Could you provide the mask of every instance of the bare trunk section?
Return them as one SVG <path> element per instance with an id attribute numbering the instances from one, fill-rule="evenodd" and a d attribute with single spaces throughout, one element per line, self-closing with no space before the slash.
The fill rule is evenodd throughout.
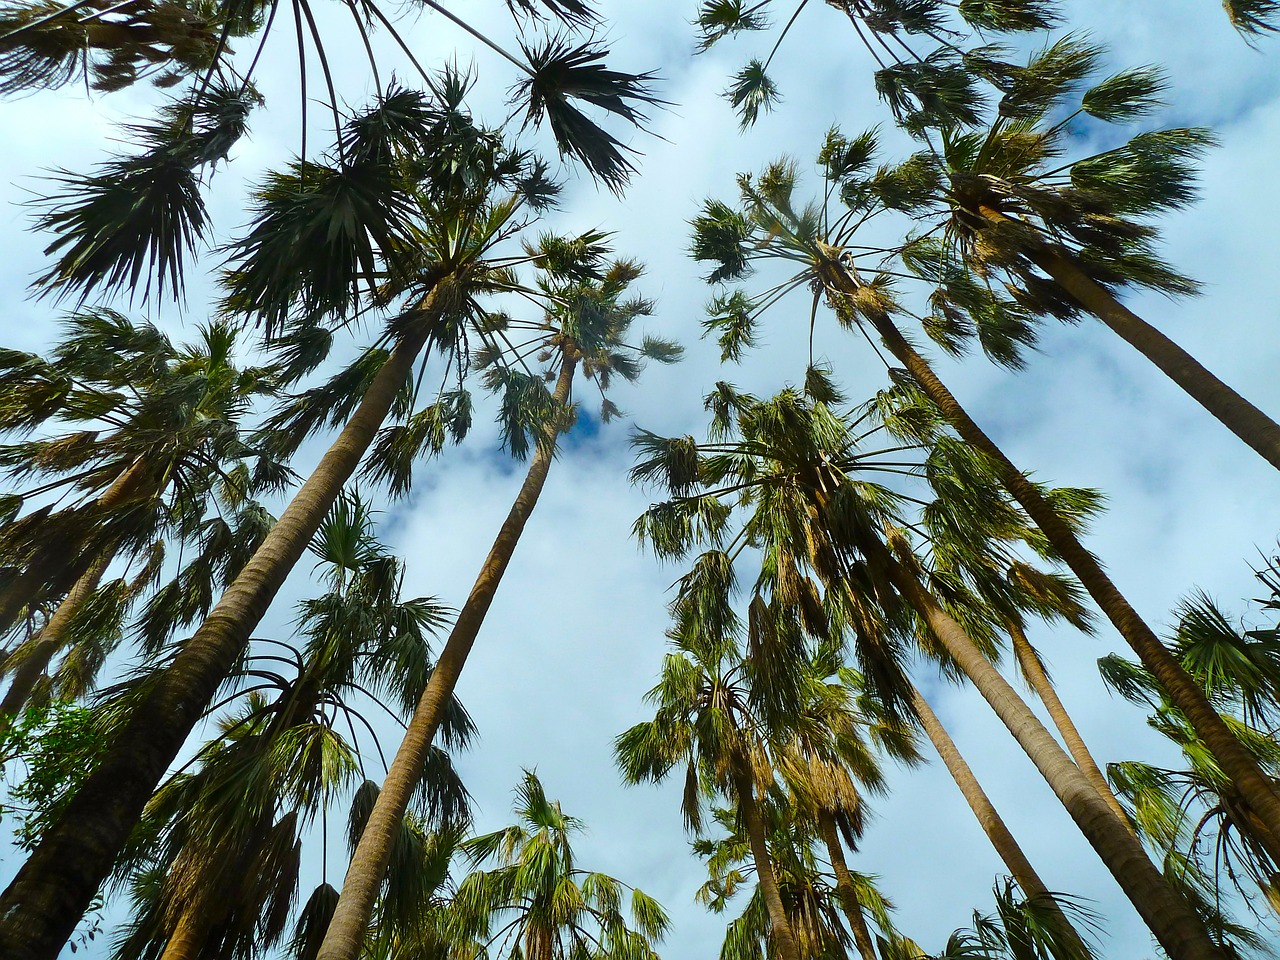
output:
<path id="1" fill-rule="evenodd" d="M 1132 826 L 1124 809 L 1110 788 L 1105 776 L 1094 759 L 1058 696 L 1054 687 L 1023 630 L 1017 623 L 1010 621 L 1008 625 L 1015 655 L 1025 677 L 1045 705 L 1054 724 L 1080 770 L 1121 820 L 1133 832 Z"/>
<path id="2" fill-rule="evenodd" d="M 1238 437 L 1276 468 L 1280 470 L 1280 425 L 1212 373 L 1176 343 L 1123 305 L 1105 288 L 1094 281 L 1068 257 L 1051 247 L 1045 246 L 1027 250 L 1028 257 L 1076 300 L 1114 332 L 1137 350 Z"/>
<path id="3" fill-rule="evenodd" d="M 962 438 L 993 461 L 1004 486 L 1025 509 L 1106 616 L 1185 716 L 1248 804 L 1266 826 L 1267 832 L 1259 838 L 1275 861 L 1280 863 L 1280 794 L 1209 703 L 1202 689 L 1195 683 L 1105 573 L 1096 558 L 1084 548 L 1074 532 L 1035 485 L 1005 455 L 968 414 L 934 372 L 931 366 L 906 340 L 886 313 L 870 314 L 868 318 L 893 356 L 903 365 Z M 833 260 L 823 267 L 823 278 L 834 291 L 848 295 L 856 294 L 859 282 Z"/>
<path id="4" fill-rule="evenodd" d="M 157 676 L 147 697 L 140 703 L 123 731 L 0 898 L 0 955 L 9 960 L 54 960 L 123 848 L 146 803 L 291 570 L 374 439 L 426 341 L 436 297 L 430 293 L 419 309 L 422 317 L 392 351 L 345 427 L 201 626 L 164 671 Z"/>
<path id="5" fill-rule="evenodd" d="M 0 593 L 0 635 L 9 630 L 18 619 L 23 609 L 38 599 L 51 583 L 62 583 L 61 589 L 72 589 L 95 563 L 95 556 L 85 556 L 76 543 L 61 543 L 41 551 L 33 560 L 29 567 L 11 581 Z M 140 459 L 122 473 L 95 502 L 95 509 L 106 512 L 132 500 L 140 500 L 156 493 L 150 464 Z"/>
<path id="6" fill-rule="evenodd" d="M 527 522 L 538 501 L 554 457 L 555 442 L 561 427 L 559 423 L 549 426 L 547 436 L 537 445 L 524 481 L 459 614 L 404 735 L 351 860 L 336 907 L 316 960 L 359 960 L 366 932 L 396 836 L 411 796 L 420 779 L 424 763 L 463 668 Z M 570 349 L 562 364 L 553 396 L 558 407 L 567 404 L 578 357 Z"/>
<path id="7" fill-rule="evenodd" d="M 782 960 L 801 960 L 798 943 L 785 910 L 778 882 L 768 850 L 766 831 L 756 798 L 754 779 L 743 756 L 734 759 L 732 772 L 738 806 L 746 828 L 761 894 L 765 902 L 776 948 Z"/>
<path id="8" fill-rule="evenodd" d="M 820 809 L 818 813 L 818 824 L 836 880 L 836 890 L 849 923 L 853 938 L 861 960 L 879 960 L 865 918 L 862 904 L 858 895 L 856 885 L 844 857 L 844 853 L 834 817 L 829 810 Z"/>
<path id="9" fill-rule="evenodd" d="M 49 620 L 33 640 L 32 648 L 13 672 L 11 684 L 0 704 L 0 730 L 6 729 L 24 709 L 36 684 L 45 673 L 54 656 L 64 648 L 66 629 L 81 606 L 96 590 L 110 563 L 111 557 L 98 557 L 59 605 Z"/>
<path id="10" fill-rule="evenodd" d="M 973 812 L 983 831 L 1025 896 L 1036 899 L 1050 907 L 1063 932 L 1079 946 L 1082 957 L 1089 954 L 1079 935 L 1039 876 L 994 806 L 947 731 L 919 690 L 913 687 L 911 697 L 913 706 L 929 739 Z"/>
<path id="11" fill-rule="evenodd" d="M 1171 960 L 1226 960 L 1191 907 L 1167 882 L 1151 862 L 1138 840 L 1122 825 L 1057 742 L 959 624 L 944 612 L 915 576 L 898 561 L 880 541 L 871 536 L 865 545 L 868 561 L 881 570 L 897 592 L 919 613 L 929 628 L 1019 743 L 1137 910 Z"/>
<path id="12" fill-rule="evenodd" d="M 183 911 L 169 939 L 159 960 L 198 960 L 205 946 L 213 921 L 206 909 L 205 897 L 199 897 Z"/>

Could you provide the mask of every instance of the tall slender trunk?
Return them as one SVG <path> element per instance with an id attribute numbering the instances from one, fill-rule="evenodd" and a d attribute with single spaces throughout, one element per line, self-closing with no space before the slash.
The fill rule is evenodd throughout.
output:
<path id="1" fill-rule="evenodd" d="M 755 794 L 755 783 L 745 757 L 737 756 L 732 763 L 732 773 L 738 806 L 745 825 L 762 897 L 765 903 L 776 948 L 782 960 L 801 960 L 798 942 L 782 901 L 780 888 L 767 846 L 767 833 Z"/>
<path id="2" fill-rule="evenodd" d="M 863 907 L 854 880 L 845 860 L 843 848 L 832 811 L 823 808 L 818 811 L 817 821 L 836 880 L 836 890 L 851 930 L 855 945 L 862 960 L 879 960 L 865 919 Z"/>
<path id="3" fill-rule="evenodd" d="M 1238 437 L 1276 468 L 1280 470 L 1280 425 L 1212 373 L 1176 343 L 1123 305 L 1106 289 L 1090 278 L 1072 259 L 1053 247 L 1046 245 L 1029 247 L 1027 256 L 1087 310 L 1143 355 Z"/>
<path id="4" fill-rule="evenodd" d="M 524 480 L 451 631 L 413 715 L 350 862 L 339 899 L 316 960 L 358 960 L 366 932 L 400 824 L 458 680 L 526 524 L 539 499 L 553 459 L 561 422 L 549 425 L 543 442 L 537 445 Z M 577 352 L 567 347 L 553 395 L 557 409 L 567 404 L 577 362 Z"/>
<path id="5" fill-rule="evenodd" d="M 0 704 L 0 730 L 7 728 L 26 705 L 36 684 L 45 673 L 54 656 L 64 648 L 67 628 L 76 613 L 97 588 L 110 563 L 111 556 L 99 556 L 63 600 L 39 633 L 32 641 L 32 645 L 20 664 L 13 672 L 9 688 Z"/>
<path id="6" fill-rule="evenodd" d="M 198 960 L 215 922 L 205 897 L 197 896 L 196 900 L 182 911 L 174 930 L 166 944 L 159 960 Z"/>
<path id="7" fill-rule="evenodd" d="M 1225 960 L 1190 905 L 1170 886 L 1149 859 L 1140 843 L 1118 820 L 1062 748 L 957 622 L 945 613 L 912 572 L 905 568 L 878 539 L 869 536 L 864 544 L 869 563 L 882 572 L 897 592 L 916 610 L 945 649 L 1017 740 L 1172 960 Z"/>
<path id="8" fill-rule="evenodd" d="M 1134 609 L 1039 489 L 1023 474 L 972 419 L 934 372 L 928 362 L 909 344 L 887 314 L 872 312 L 867 316 L 888 349 L 908 371 L 964 441 L 989 457 L 996 467 L 1002 483 L 1018 501 L 1110 621 L 1185 716 L 1267 830 L 1260 840 L 1274 859 L 1280 863 L 1280 795 L 1249 752 L 1240 743 L 1208 701 L 1204 693 Z M 833 260 L 822 267 L 824 279 L 833 290 L 849 295 L 857 294 L 858 282 Z"/>
<path id="9" fill-rule="evenodd" d="M 0 591 L 0 635 L 10 629 L 17 621 L 23 609 L 38 599 L 44 591 L 47 599 L 53 599 L 63 590 L 72 589 L 91 567 L 101 552 L 86 552 L 79 549 L 83 542 L 83 537 L 79 542 L 48 545 L 34 556 L 28 566 Z M 156 494 L 152 465 L 142 458 L 123 471 L 93 504 L 93 510 L 104 513 L 131 501 L 141 500 Z M 51 585 L 55 587 L 53 597 L 46 592 Z"/>
<path id="10" fill-rule="evenodd" d="M 913 686 L 911 694 L 912 705 L 928 737 L 998 855 L 1025 895 L 1050 907 L 1063 932 L 1080 947 L 1082 957 L 1089 954 L 1079 935 L 1045 885 L 988 797 L 947 731 L 918 689 Z"/>
<path id="11" fill-rule="evenodd" d="M 1080 770 L 1121 820 L 1133 832 L 1127 813 L 1117 799 L 1058 696 L 1037 655 L 1019 624 L 1011 620 L 1007 623 L 1015 655 L 1025 677 L 1045 705 L 1050 717 Z"/>
<path id="12" fill-rule="evenodd" d="M 341 433 L 198 630 L 158 676 L 120 734 L 0 898 L 0 955 L 10 960 L 54 960 L 124 846 L 149 797 L 207 707 L 216 690 L 375 437 L 401 388 L 411 375 L 435 313 L 436 293 L 431 293 L 419 307 L 422 317 L 395 346 Z"/>

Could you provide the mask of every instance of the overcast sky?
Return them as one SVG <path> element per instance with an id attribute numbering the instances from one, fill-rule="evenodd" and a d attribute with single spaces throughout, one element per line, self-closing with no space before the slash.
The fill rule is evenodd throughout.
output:
<path id="1" fill-rule="evenodd" d="M 716 956 L 726 918 L 708 915 L 691 898 L 705 876 L 681 829 L 678 787 L 623 789 L 611 759 L 612 738 L 648 714 L 640 696 L 655 682 L 664 647 L 666 589 L 681 571 L 657 564 L 629 539 L 630 526 L 649 500 L 627 484 L 629 424 L 619 421 L 571 445 L 557 463 L 458 689 L 481 730 L 480 742 L 460 763 L 483 830 L 504 824 L 521 767 L 536 768 L 550 794 L 590 827 L 579 843 L 579 862 L 635 884 L 663 902 L 676 921 L 662 955 L 674 960 Z M 704 196 L 734 196 L 734 176 L 787 153 L 808 163 L 832 123 L 854 131 L 888 119 L 871 92 L 871 64 L 840 13 L 811 3 L 775 61 L 784 104 L 745 135 L 720 95 L 733 71 L 772 40 L 728 44 L 693 58 L 693 0 L 654 0 L 603 4 L 616 67 L 661 72 L 668 110 L 653 113 L 652 136 L 627 135 L 640 151 L 640 175 L 621 200 L 580 179 L 570 182 L 559 227 L 613 230 L 619 251 L 649 264 L 637 288 L 659 302 L 649 330 L 684 341 L 688 357 L 676 368 L 655 368 L 615 398 L 637 425 L 666 434 L 703 431 L 702 396 L 720 378 L 766 394 L 803 375 L 808 308 L 801 301 L 771 317 L 760 350 L 740 368 L 720 369 L 716 347 L 698 340 L 707 288 L 687 255 L 688 221 Z M 1197 585 L 1240 614 L 1256 590 L 1247 564 L 1275 544 L 1280 518 L 1274 471 L 1096 322 L 1047 327 L 1026 372 L 1016 377 L 977 359 L 936 362 L 961 399 L 1017 463 L 1052 484 L 1099 486 L 1110 504 L 1088 541 L 1142 614 L 1163 630 L 1177 601 Z M 1204 162 L 1202 202 L 1164 222 L 1169 259 L 1205 284 L 1204 296 L 1187 302 L 1135 296 L 1135 308 L 1265 410 L 1280 415 L 1274 237 L 1280 211 L 1274 161 L 1280 149 L 1280 51 L 1264 39 L 1255 52 L 1231 31 L 1215 0 L 1116 3 L 1072 0 L 1072 25 L 1109 44 L 1114 68 L 1162 62 L 1172 75 L 1168 106 L 1149 125 L 1208 125 L 1222 141 Z M 991 909 L 990 887 L 1002 868 L 940 764 L 896 773 L 853 865 L 880 877 L 902 930 L 933 951 L 978 908 Z M 44 167 L 86 168 L 117 133 L 113 123 L 143 111 L 148 91 L 89 97 L 74 87 L 1 105 L 0 288 L 7 308 L 0 338 L 5 346 L 38 349 L 52 338 L 57 308 L 27 298 L 26 285 L 44 263 L 19 201 L 44 189 L 35 175 Z M 1107 921 L 1103 955 L 1119 959 L 1153 954 L 1139 920 L 1024 757 L 972 691 L 928 683 L 930 698 L 1050 888 L 1088 898 Z M 408 563 L 406 590 L 460 605 L 523 473 L 495 456 L 494 430 L 486 428 L 423 470 L 411 497 L 381 514 L 381 534 Z M 1123 645 L 1108 627 L 1093 637 L 1039 628 L 1032 636 L 1049 660 L 1065 701 L 1101 762 L 1133 758 L 1172 760 L 1136 710 L 1103 690 L 1094 661 Z M 269 51 L 262 83 L 270 105 L 216 176 L 212 209 L 220 240 L 243 221 L 244 184 L 298 148 L 291 29 Z M 422 61 L 437 64 L 452 51 L 480 72 L 473 109 L 492 124 L 508 114 L 502 99 L 514 77 L 506 64 L 437 17 L 424 17 L 410 35 Z M 868 396 L 883 384 L 883 371 L 860 338 L 820 327 L 816 346 L 854 400 Z M 143 312 L 181 337 L 202 319 L 207 285 L 196 283 L 186 312 L 168 303 Z M 304 562 L 274 606 L 260 635 L 286 632 L 296 600 L 310 593 Z M 342 91 L 354 106 L 372 90 L 355 53 L 337 67 Z M 509 37 L 507 17 L 495 0 L 474 14 L 476 25 Z M 327 876 L 339 883 L 343 866 L 333 843 Z M 313 111 L 312 143 L 322 142 L 323 111 Z M 11 854 L 0 875 L 17 869 Z"/>

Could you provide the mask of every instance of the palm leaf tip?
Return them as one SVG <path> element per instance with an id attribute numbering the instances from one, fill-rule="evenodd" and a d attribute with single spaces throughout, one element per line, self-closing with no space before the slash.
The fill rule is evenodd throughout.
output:
<path id="1" fill-rule="evenodd" d="M 530 76 L 516 88 L 528 104 L 524 125 L 538 128 L 545 116 L 562 155 L 570 155 L 581 161 L 593 175 L 615 192 L 621 190 L 635 169 L 622 151 L 637 152 L 611 135 L 574 105 L 572 101 L 582 101 L 615 115 L 642 130 L 647 119 L 643 105 L 663 105 L 667 103 L 653 93 L 654 73 L 631 74 L 609 69 L 603 62 L 608 50 L 592 43 L 572 45 L 563 37 L 550 37 L 538 48 L 521 45 L 530 67 Z"/>
<path id="2" fill-rule="evenodd" d="M 577 0 L 508 0 L 508 6 L 513 12 L 538 19 L 542 19 L 544 10 L 560 20 L 573 26 L 586 26 L 598 22 L 600 17 L 590 4 Z"/>
<path id="3" fill-rule="evenodd" d="M 1247 39 L 1280 30 L 1280 3 L 1275 0 L 1223 0 L 1223 6 L 1233 27 Z"/>

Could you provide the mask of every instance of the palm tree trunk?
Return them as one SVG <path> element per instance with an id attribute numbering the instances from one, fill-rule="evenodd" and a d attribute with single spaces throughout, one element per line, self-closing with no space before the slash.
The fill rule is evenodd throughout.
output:
<path id="1" fill-rule="evenodd" d="M 0 591 L 0 634 L 5 633 L 16 623 L 23 609 L 47 592 L 51 584 L 62 583 L 62 589 L 74 588 L 92 566 L 98 554 L 80 550 L 77 543 L 60 542 L 38 552 L 28 567 Z M 156 491 L 147 489 L 154 484 L 152 465 L 143 460 L 138 460 L 119 475 L 107 490 L 93 502 L 92 509 L 98 512 L 107 512 L 129 501 L 143 499 Z"/>
<path id="2" fill-rule="evenodd" d="M 170 665 L 157 675 L 146 698 L 138 705 L 124 729 L 0 898 L 0 955 L 10 960 L 54 960 L 110 870 L 161 777 L 177 755 L 217 689 L 371 443 L 412 371 L 436 312 L 434 292 L 420 305 L 421 318 L 391 352 L 341 433 L 193 637 L 185 643 Z"/>
<path id="3" fill-rule="evenodd" d="M 198 897 L 181 914 L 159 960 L 199 960 L 213 925 L 213 918 L 204 897 Z"/>
<path id="4" fill-rule="evenodd" d="M 801 960 L 798 943 L 783 903 L 778 882 L 768 850 L 766 830 L 755 795 L 755 785 L 745 757 L 739 756 L 733 761 L 732 770 L 737 802 L 747 833 L 761 893 L 766 905 L 776 949 L 782 960 Z"/>
<path id="5" fill-rule="evenodd" d="M 947 731 L 918 689 L 913 686 L 911 692 L 912 705 L 926 733 L 998 855 L 1025 895 L 1051 907 L 1062 931 L 1080 947 L 1082 957 L 1089 954 L 1078 933 L 1063 913 L 988 797 Z"/>
<path id="6" fill-rule="evenodd" d="M 1112 809 L 1120 820 L 1132 830 L 1132 826 L 1125 811 L 1112 791 L 1105 777 L 1057 695 L 1054 687 L 1020 625 L 1010 620 L 1008 626 L 1014 652 L 1023 673 L 1048 710 L 1050 717 L 1080 770 Z"/>
<path id="7" fill-rule="evenodd" d="M 1280 425 L 1218 378 L 1176 343 L 1124 306 L 1105 288 L 1090 278 L 1072 259 L 1053 247 L 1045 245 L 1027 248 L 1028 257 L 1087 310 L 1143 355 L 1238 437 L 1276 468 L 1280 470 Z"/>
<path id="8" fill-rule="evenodd" d="M 1142 917 L 1171 960 L 1226 960 L 1191 907 L 1167 882 L 1151 862 L 1138 840 L 1126 829 L 1039 720 L 958 623 L 946 614 L 920 583 L 876 537 L 868 537 L 865 548 L 869 563 L 880 571 L 918 614 L 1022 747 Z"/>
<path id="9" fill-rule="evenodd" d="M 412 793 L 421 778 L 422 768 L 466 661 L 527 522 L 537 504 L 554 457 L 555 443 L 562 424 L 548 425 L 544 442 L 537 445 L 524 481 L 496 537 L 449 636 L 412 717 L 352 857 L 335 910 L 316 960 L 358 960 L 376 898 L 386 871 L 394 841 Z M 567 349 L 553 394 L 557 409 L 567 403 L 578 358 L 573 349 Z"/>
<path id="10" fill-rule="evenodd" d="M 0 730 L 6 729 L 25 707 L 37 682 L 45 673 L 54 656 L 64 647 L 65 635 L 68 625 L 81 606 L 96 590 L 111 560 L 110 556 L 99 556 L 63 600 L 37 636 L 33 638 L 32 647 L 14 672 L 9 688 L 0 704 Z"/>
<path id="11" fill-rule="evenodd" d="M 1205 695 L 1122 594 L 1040 490 L 1008 458 L 968 414 L 934 372 L 931 366 L 906 340 L 886 313 L 870 312 L 868 318 L 893 356 L 903 365 L 964 441 L 992 459 L 1003 485 L 1024 508 L 1083 586 L 1180 710 L 1268 830 L 1260 839 L 1276 862 L 1280 862 L 1280 795 L 1252 756 L 1235 737 Z M 859 284 L 834 260 L 823 268 L 824 279 L 834 291 L 854 296 Z"/>
<path id="12" fill-rule="evenodd" d="M 854 880 L 845 860 L 844 853 L 834 817 L 828 809 L 819 809 L 817 818 L 819 830 L 827 849 L 829 858 L 836 880 L 836 889 L 851 930 L 855 945 L 862 960 L 879 960 L 874 947 Z"/>

